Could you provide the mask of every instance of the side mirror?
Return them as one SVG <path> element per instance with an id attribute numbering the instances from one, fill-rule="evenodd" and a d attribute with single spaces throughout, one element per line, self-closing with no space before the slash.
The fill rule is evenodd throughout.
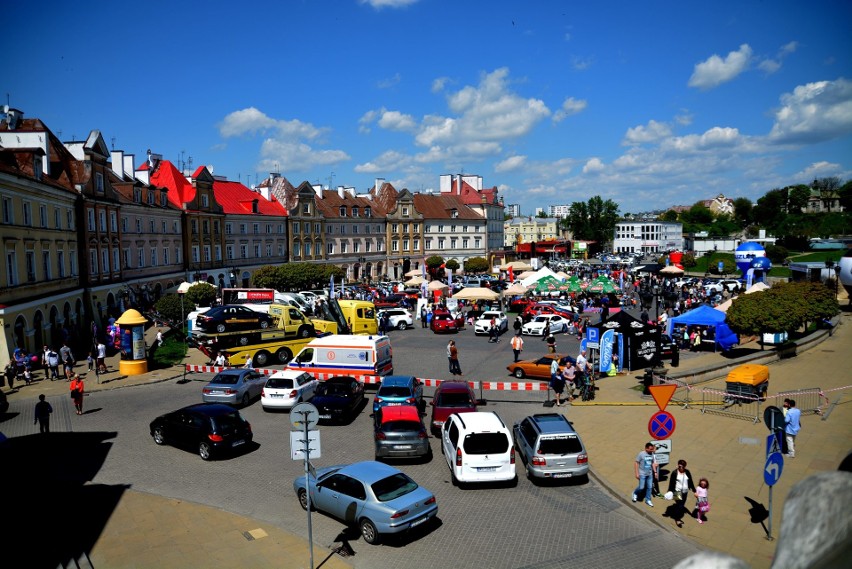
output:
<path id="1" fill-rule="evenodd" d="M 476 401 L 476 405 L 479 406 L 486 406 L 487 404 L 487 400 L 485 399 L 477 399 Z"/>

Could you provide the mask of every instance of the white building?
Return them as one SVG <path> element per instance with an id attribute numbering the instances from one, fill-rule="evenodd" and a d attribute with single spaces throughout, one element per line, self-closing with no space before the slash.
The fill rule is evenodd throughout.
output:
<path id="1" fill-rule="evenodd" d="M 518 217 L 521 215 L 521 211 L 520 204 L 510 204 L 505 207 L 505 214 L 510 217 Z"/>
<path id="2" fill-rule="evenodd" d="M 645 221 L 625 221 L 616 223 L 613 244 L 613 251 L 617 253 L 624 252 L 663 252 L 684 249 L 684 243 L 681 223 L 650 221 Z"/>
<path id="3" fill-rule="evenodd" d="M 548 208 L 548 217 L 558 217 L 562 218 L 567 217 L 570 211 L 570 205 L 549 205 Z"/>

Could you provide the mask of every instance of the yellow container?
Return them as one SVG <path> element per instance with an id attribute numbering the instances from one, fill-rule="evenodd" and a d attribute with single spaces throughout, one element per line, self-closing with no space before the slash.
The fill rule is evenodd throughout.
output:
<path id="1" fill-rule="evenodd" d="M 728 373 L 726 381 L 729 383 L 736 383 L 745 384 L 753 386 L 757 386 L 769 380 L 769 369 L 767 366 L 754 364 L 743 364 L 735 368 Z"/>

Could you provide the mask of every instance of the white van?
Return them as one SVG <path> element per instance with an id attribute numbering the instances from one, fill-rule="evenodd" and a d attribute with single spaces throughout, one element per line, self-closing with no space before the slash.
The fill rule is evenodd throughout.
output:
<path id="1" fill-rule="evenodd" d="M 515 469 L 515 453 L 510 430 L 496 413 L 477 411 L 449 415 L 441 430 L 443 453 L 451 471 L 453 483 L 457 485 L 470 482 L 508 482 L 512 485 L 517 484 L 517 475 Z"/>
<path id="2" fill-rule="evenodd" d="M 337 375 L 360 376 L 385 376 L 393 373 L 392 352 L 390 339 L 386 336 L 342 335 L 331 335 L 314 339 L 297 354 L 288 364 L 289 369 L 305 371 L 319 378 L 325 378 Z"/>
<path id="3" fill-rule="evenodd" d="M 275 301 L 284 304 L 289 304 L 297 307 L 305 314 L 312 314 L 313 310 L 313 305 L 305 297 L 298 293 L 292 292 L 281 292 L 275 291 Z"/>

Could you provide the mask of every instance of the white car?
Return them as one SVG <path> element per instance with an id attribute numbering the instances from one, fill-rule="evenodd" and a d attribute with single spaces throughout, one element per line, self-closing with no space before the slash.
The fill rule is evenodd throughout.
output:
<path id="1" fill-rule="evenodd" d="M 414 322 L 413 316 L 408 310 L 400 308 L 395 308 L 378 311 L 377 316 L 379 319 L 384 315 L 388 316 L 389 325 L 393 328 L 401 330 L 408 328 L 413 328 Z"/>
<path id="2" fill-rule="evenodd" d="M 522 334 L 526 335 L 543 336 L 552 333 L 567 332 L 570 323 L 568 319 L 556 314 L 544 314 L 536 317 L 529 322 L 523 325 L 522 330 Z"/>
<path id="3" fill-rule="evenodd" d="M 482 313 L 476 321 L 474 329 L 476 335 L 484 334 L 487 335 L 490 331 L 492 317 L 495 321 L 495 325 L 499 335 L 508 330 L 508 319 L 505 313 L 501 311 L 487 311 Z"/>
<path id="4" fill-rule="evenodd" d="M 723 291 L 723 287 L 727 289 L 730 293 L 740 287 L 740 281 L 733 279 L 723 279 L 718 281 L 709 283 L 704 285 L 705 290 L 709 292 L 720 293 Z"/>
<path id="5" fill-rule="evenodd" d="M 264 410 L 273 409 L 290 409 L 298 403 L 309 400 L 314 394 L 319 382 L 312 376 L 305 372 L 297 370 L 281 370 L 269 376 L 261 392 L 261 404 Z"/>

